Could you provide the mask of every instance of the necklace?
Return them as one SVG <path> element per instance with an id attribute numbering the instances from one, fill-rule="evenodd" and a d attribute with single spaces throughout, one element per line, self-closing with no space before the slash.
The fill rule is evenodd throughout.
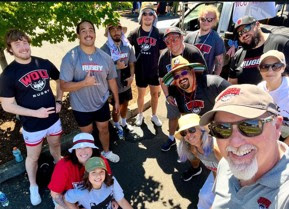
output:
<path id="1" fill-rule="evenodd" d="M 199 48 L 202 53 L 203 53 L 202 49 L 204 44 L 205 44 L 207 40 L 211 33 L 211 30 L 202 44 L 201 44 L 200 48 Z M 199 32 L 199 30 L 194 41 L 194 46 L 196 43 L 197 38 L 199 38 L 200 37 Z"/>

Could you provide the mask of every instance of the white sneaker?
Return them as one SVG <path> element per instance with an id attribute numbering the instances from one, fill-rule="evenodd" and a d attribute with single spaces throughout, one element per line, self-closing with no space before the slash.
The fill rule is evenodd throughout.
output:
<path id="1" fill-rule="evenodd" d="M 137 114 L 135 123 L 137 126 L 141 126 L 143 122 L 144 116 L 141 114 Z"/>
<path id="2" fill-rule="evenodd" d="M 31 203 L 34 207 L 35 206 L 41 203 L 41 201 L 42 201 L 38 191 L 38 187 L 37 185 L 35 186 L 30 186 L 30 197 Z"/>
<path id="3" fill-rule="evenodd" d="M 151 116 L 151 120 L 156 126 L 161 127 L 162 125 L 162 123 L 156 115 L 152 115 L 154 116 Z"/>
<path id="4" fill-rule="evenodd" d="M 103 151 L 102 150 L 101 155 L 110 161 L 114 163 L 115 163 L 119 162 L 120 158 L 117 154 L 115 154 L 111 151 L 107 152 L 107 153 Z"/>

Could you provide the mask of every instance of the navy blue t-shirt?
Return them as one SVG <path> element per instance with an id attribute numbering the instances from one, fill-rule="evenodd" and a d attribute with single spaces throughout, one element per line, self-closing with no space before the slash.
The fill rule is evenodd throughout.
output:
<path id="1" fill-rule="evenodd" d="M 27 64 L 21 64 L 14 61 L 6 67 L 0 77 L 0 96 L 9 98 L 14 97 L 18 105 L 27 108 L 36 110 L 42 107 L 46 108 L 51 107 L 55 107 L 55 99 L 49 83 L 51 77 L 54 81 L 59 79 L 59 72 L 57 68 L 48 60 L 43 59 L 36 57 L 32 57 L 31 63 Z M 54 124 L 59 118 L 59 114 L 54 113 L 50 114 L 48 118 L 39 118 L 24 116 L 20 116 L 20 119 L 23 125 L 24 130 L 31 132 L 39 131 L 47 128 Z"/>

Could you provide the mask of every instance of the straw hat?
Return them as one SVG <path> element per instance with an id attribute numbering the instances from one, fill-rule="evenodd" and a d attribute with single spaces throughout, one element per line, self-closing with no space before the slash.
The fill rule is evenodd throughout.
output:
<path id="1" fill-rule="evenodd" d="M 180 133 L 180 132 L 189 128 L 199 126 L 200 116 L 194 113 L 189 113 L 191 114 L 182 115 L 178 121 L 179 125 L 179 129 L 174 135 L 176 139 L 180 140 L 184 139 L 183 138 Z"/>
<path id="2" fill-rule="evenodd" d="M 117 24 L 111 24 L 107 25 L 106 29 L 105 30 L 104 36 L 107 37 L 108 36 L 108 32 L 109 28 L 114 27 L 112 26 L 117 26 L 115 27 L 120 26 L 122 27 L 122 32 L 125 34 L 126 33 L 128 28 L 124 26 L 122 26 L 120 22 L 115 23 Z"/>

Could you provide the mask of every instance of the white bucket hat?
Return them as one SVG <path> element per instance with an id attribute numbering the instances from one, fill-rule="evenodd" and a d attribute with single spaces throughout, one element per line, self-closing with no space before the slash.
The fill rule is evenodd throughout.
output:
<path id="1" fill-rule="evenodd" d="M 94 139 L 92 135 L 88 133 L 80 133 L 75 136 L 74 135 L 73 142 L 73 146 L 68 150 L 71 154 L 74 149 L 83 148 L 89 147 L 99 149 L 98 147 L 94 145 Z"/>

